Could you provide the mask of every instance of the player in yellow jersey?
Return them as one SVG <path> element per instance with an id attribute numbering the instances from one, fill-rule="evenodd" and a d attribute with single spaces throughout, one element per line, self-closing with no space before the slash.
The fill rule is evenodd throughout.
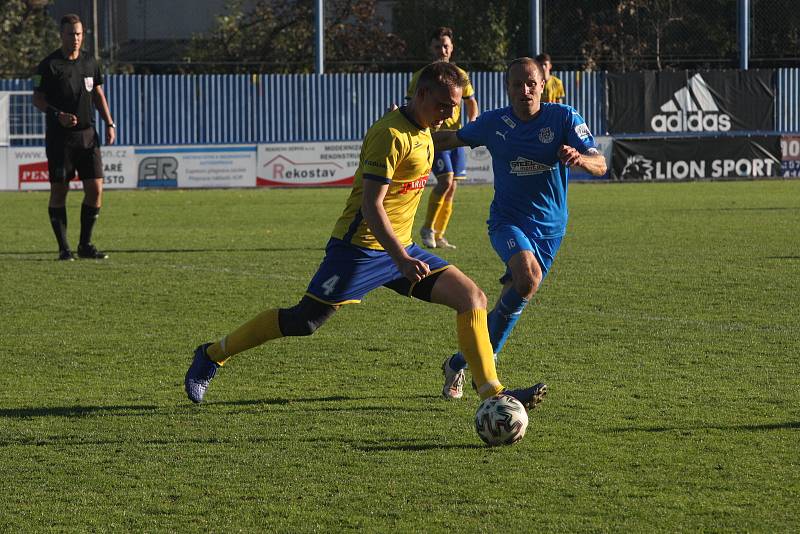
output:
<path id="1" fill-rule="evenodd" d="M 328 243 L 323 261 L 298 304 L 292 307 L 268 309 L 217 342 L 203 344 L 195 350 L 193 361 L 185 376 L 185 389 L 191 401 L 201 402 L 218 368 L 234 355 L 275 338 L 310 335 L 345 304 L 359 302 L 370 290 L 384 286 L 404 295 L 450 307 L 456 311 L 458 344 L 471 369 L 476 388 L 482 399 L 506 391 L 530 408 L 540 399 L 541 388 L 505 390 L 497 378 L 487 326 L 486 296 L 478 286 L 458 269 L 413 243 L 411 236 L 413 220 L 432 164 L 433 146 L 429 130 L 452 116 L 454 108 L 458 105 L 466 79 L 455 66 L 439 62 L 423 69 L 414 98 L 405 107 L 389 112 L 371 126 L 365 137 L 351 195 Z"/>
<path id="2" fill-rule="evenodd" d="M 466 175 L 466 147 L 458 147 L 454 149 L 436 152 L 434 158 L 433 172 L 437 179 L 437 183 L 429 198 L 426 216 L 421 232 L 422 244 L 430 248 L 456 248 L 446 239 L 445 233 L 453 211 L 453 201 L 458 180 L 464 179 Z M 432 33 L 430 41 L 430 50 L 434 61 L 450 62 L 453 51 L 453 30 L 447 27 L 439 27 Z M 479 110 L 472 86 L 469 82 L 462 92 L 462 97 L 468 122 L 474 121 L 478 115 Z M 461 128 L 462 120 L 460 106 L 455 109 L 452 117 L 444 121 L 438 129 L 457 130 Z M 417 81 L 421 71 L 417 71 L 413 76 L 408 88 L 407 99 L 412 98 L 416 90 Z M 466 77 L 466 72 L 459 69 Z"/>
<path id="3" fill-rule="evenodd" d="M 536 56 L 535 60 L 541 64 L 544 70 L 545 76 L 545 84 L 541 99 L 542 103 L 564 103 L 565 93 L 564 87 L 562 81 L 557 77 L 551 74 L 552 66 L 551 56 L 545 52 Z"/>

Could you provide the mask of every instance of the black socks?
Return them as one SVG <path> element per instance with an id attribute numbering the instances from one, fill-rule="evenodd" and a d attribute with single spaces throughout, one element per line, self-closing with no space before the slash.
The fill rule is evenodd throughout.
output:
<path id="1" fill-rule="evenodd" d="M 88 245 L 91 241 L 91 237 L 94 225 L 99 215 L 100 209 L 99 207 L 94 207 L 83 204 L 81 206 L 81 226 L 79 246 L 83 246 Z"/>
<path id="2" fill-rule="evenodd" d="M 59 246 L 60 251 L 69 250 L 69 247 L 67 237 L 67 216 L 66 207 L 56 207 L 58 208 L 49 207 L 48 211 L 52 228 Z"/>

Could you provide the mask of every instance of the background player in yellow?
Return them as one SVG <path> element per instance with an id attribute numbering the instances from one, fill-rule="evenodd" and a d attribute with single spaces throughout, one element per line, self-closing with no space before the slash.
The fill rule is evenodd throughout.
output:
<path id="1" fill-rule="evenodd" d="M 484 398 L 503 392 L 516 398 L 528 408 L 535 406 L 546 392 L 546 386 L 539 384 L 527 389 L 505 390 L 497 378 L 487 324 L 486 296 L 478 286 L 458 269 L 412 242 L 412 224 L 432 165 L 433 145 L 429 129 L 451 118 L 460 101 L 467 79 L 459 69 L 445 62 L 437 62 L 426 67 L 420 74 L 416 92 L 408 105 L 387 113 L 370 127 L 365 136 L 352 190 L 342 214 L 336 223 L 321 265 L 309 284 L 306 293 L 294 307 L 267 309 L 215 343 L 202 344 L 195 351 L 193 360 L 185 376 L 185 391 L 192 402 L 201 402 L 218 368 L 234 355 L 276 338 L 310 335 L 345 304 L 358 303 L 365 294 L 381 286 L 424 301 L 445 305 L 456 311 L 456 332 L 459 346 L 472 371 L 477 391 Z M 414 317 L 399 317 L 397 322 L 412 322 Z"/>
<path id="2" fill-rule="evenodd" d="M 564 103 L 565 93 L 562 81 L 558 77 L 551 75 L 552 65 L 551 57 L 546 52 L 535 56 L 536 61 L 540 63 L 544 69 L 545 83 L 544 89 L 542 95 L 541 102 L 546 103 Z"/>
<path id="3" fill-rule="evenodd" d="M 437 183 L 430 196 L 425 220 L 421 232 L 421 242 L 429 248 L 455 248 L 444 235 L 453 211 L 453 201 L 458 181 L 466 176 L 466 147 L 459 147 L 435 153 L 433 169 Z M 453 30 L 447 27 L 439 27 L 432 33 L 430 41 L 430 50 L 434 61 L 450 62 L 454 48 L 453 41 Z M 472 86 L 469 82 L 462 92 L 463 101 L 468 122 L 474 121 L 478 115 L 479 110 Z M 454 110 L 453 117 L 445 121 L 438 129 L 457 130 L 461 128 L 462 120 L 460 106 Z M 413 98 L 420 70 L 413 75 L 408 88 L 407 99 Z M 466 76 L 466 72 L 459 70 Z"/>

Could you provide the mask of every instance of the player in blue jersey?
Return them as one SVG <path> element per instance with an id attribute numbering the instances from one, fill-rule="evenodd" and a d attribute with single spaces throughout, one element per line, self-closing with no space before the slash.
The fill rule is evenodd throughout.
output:
<path id="1" fill-rule="evenodd" d="M 550 269 L 566 230 L 567 220 L 567 190 L 570 167 L 579 167 L 596 176 L 606 174 L 607 166 L 604 156 L 597 151 L 595 141 L 585 121 L 573 107 L 540 101 L 545 82 L 543 66 L 532 58 L 522 57 L 511 62 L 506 73 L 506 84 L 510 106 L 485 112 L 458 131 L 440 131 L 433 134 L 436 151 L 445 150 L 458 146 L 486 146 L 492 157 L 495 192 L 488 221 L 488 232 L 493 247 L 506 266 L 501 295 L 488 317 L 490 339 L 495 355 L 500 352 L 525 307 L 534 295 Z M 463 394 L 465 360 L 459 352 L 445 360 L 443 367 L 445 382 L 442 393 L 445 398 L 460 398 Z"/>

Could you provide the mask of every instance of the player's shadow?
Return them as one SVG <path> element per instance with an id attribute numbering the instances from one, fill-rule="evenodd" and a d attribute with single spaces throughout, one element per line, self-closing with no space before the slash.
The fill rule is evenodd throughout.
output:
<path id="1" fill-rule="evenodd" d="M 656 433 L 678 431 L 709 430 L 736 431 L 763 431 L 793 429 L 800 429 L 800 421 L 791 421 L 780 423 L 749 424 L 741 425 L 717 425 L 711 424 L 707 425 L 667 426 L 652 426 L 648 427 L 644 426 L 632 427 L 613 427 L 606 430 L 607 433 L 618 433 L 637 432 Z"/>
<path id="2" fill-rule="evenodd" d="M 56 436 L 49 435 L 38 437 L 23 437 L 19 436 L 7 439 L 0 439 L 0 447 L 23 446 L 47 446 L 56 445 L 60 447 L 91 446 L 122 446 L 134 443 L 138 446 L 184 446 L 190 444 L 215 446 L 244 441 L 252 445 L 260 445 L 274 443 L 281 440 L 272 438 L 248 437 L 244 440 L 238 438 L 234 440 L 214 437 L 196 438 L 165 439 L 161 438 L 143 439 L 139 436 L 130 439 L 114 438 L 92 439 L 75 436 Z"/>
<path id="3" fill-rule="evenodd" d="M 788 206 L 780 207 L 782 206 L 752 207 L 741 206 L 743 207 L 709 207 L 687 208 L 676 208 L 668 211 L 684 212 L 713 211 L 711 212 L 726 211 L 795 211 L 800 210 L 800 208 Z"/>
<path id="4" fill-rule="evenodd" d="M 338 444 L 345 443 L 354 449 L 364 452 L 413 452 L 435 450 L 453 450 L 476 449 L 486 449 L 486 446 L 478 443 L 460 444 L 449 444 L 423 439 L 407 439 L 400 442 L 387 443 L 379 441 L 367 441 L 355 439 L 347 439 L 323 437 L 305 439 L 302 441 L 313 443 L 333 443 Z"/>
<path id="5" fill-rule="evenodd" d="M 468 444 L 446 444 L 425 442 L 427 443 L 384 444 L 368 445 L 353 445 L 354 448 L 363 452 L 413 452 L 437 450 L 454 450 L 477 449 L 487 449 L 486 445 L 476 444 L 478 443 Z"/>
<path id="6" fill-rule="evenodd" d="M 59 417 L 76 418 L 97 415 L 102 415 L 111 414 L 115 416 L 137 416 L 157 411 L 160 407 L 153 405 L 126 405 L 104 406 L 88 406 L 74 405 L 76 406 L 48 407 L 8 408 L 0 408 L 0 418 L 19 419 L 42 417 Z"/>
<path id="7" fill-rule="evenodd" d="M 296 399 L 288 398 L 275 398 L 253 399 L 229 401 L 208 401 L 203 403 L 203 405 L 210 406 L 223 406 L 250 407 L 262 405 L 266 406 L 277 405 L 289 405 L 296 402 L 336 402 L 352 400 L 350 397 L 340 396 L 328 396 L 330 397 L 306 398 L 300 398 Z"/>
<path id="8" fill-rule="evenodd" d="M 324 248 L 317 246 L 310 246 L 306 247 L 261 247 L 239 248 L 207 248 L 153 249 L 103 249 L 109 253 L 141 254 L 162 253 L 198 253 L 229 252 L 233 253 L 240 252 L 282 252 L 305 251 L 323 251 Z"/>
<path id="9" fill-rule="evenodd" d="M 272 398 L 226 401 L 214 401 L 204 402 L 203 405 L 214 406 L 240 406 L 244 407 L 248 406 L 269 405 L 289 405 L 297 403 L 321 403 L 344 402 L 395 399 L 392 395 L 379 396 L 375 395 L 369 396 L 351 396 L 334 395 L 334 396 L 294 398 Z M 418 394 L 405 396 L 404 399 L 414 399 L 439 400 L 439 396 Z M 358 410 L 357 406 L 342 408 L 348 410 Z M 388 410 L 401 408 L 391 406 L 381 408 Z M 365 409 L 378 409 L 375 407 L 365 407 Z M 328 410 L 338 410 L 335 407 Z M 405 410 L 406 406 L 401 409 Z"/>
<path id="10" fill-rule="evenodd" d="M 314 412 L 319 413 L 373 413 L 419 412 L 444 411 L 445 406 L 399 406 L 395 404 L 360 404 L 360 402 L 372 400 L 389 400 L 389 396 L 366 396 L 362 397 L 328 396 L 329 397 L 303 398 L 270 398 L 250 400 L 224 401 L 213 401 L 201 403 L 207 408 L 231 406 L 235 408 L 228 412 L 231 416 L 258 413 L 261 406 L 280 406 L 291 411 L 293 406 L 306 413 Z M 434 400 L 438 398 L 425 395 L 406 397 L 410 398 L 420 398 L 428 400 Z M 340 404 L 348 402 L 355 403 L 345 406 Z M 191 404 L 189 410 L 195 407 Z M 195 409 L 203 409 L 199 407 Z"/>
<path id="11" fill-rule="evenodd" d="M 104 252 L 111 254 L 177 254 L 216 253 L 285 252 L 308 251 L 320 251 L 325 250 L 318 246 L 310 246 L 308 247 L 272 247 L 224 248 L 145 248 L 115 249 L 103 248 Z M 39 250 L 37 251 L 0 251 L 0 258 L 5 257 L 15 257 L 22 256 L 21 260 L 32 261 L 56 261 L 56 253 L 52 250 Z M 32 256 L 41 256 L 46 254 L 47 258 L 32 258 Z"/>

